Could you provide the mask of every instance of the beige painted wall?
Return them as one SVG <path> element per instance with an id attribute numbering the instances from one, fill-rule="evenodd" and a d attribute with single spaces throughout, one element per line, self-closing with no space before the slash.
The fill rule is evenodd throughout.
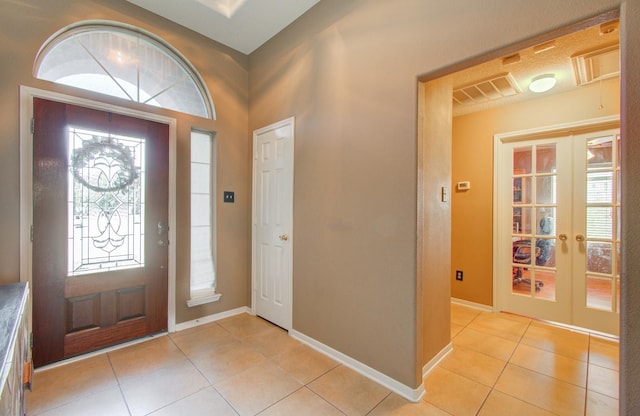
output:
<path id="1" fill-rule="evenodd" d="M 422 292 L 429 290 L 417 276 L 417 160 L 416 77 L 616 7 L 618 0 L 575 0 L 562 2 L 513 0 L 495 1 L 490 8 L 480 1 L 401 0 L 392 2 L 359 0 L 324 0 L 250 56 L 250 131 L 291 116 L 296 116 L 294 231 L 294 287 L 293 328 L 350 356 L 411 387 L 421 384 L 416 368 L 424 364 L 420 349 L 429 350 L 430 341 L 437 345 L 443 328 L 422 335 L 424 316 L 417 316 L 418 311 L 447 320 L 449 312 L 439 304 L 423 305 Z"/>
<path id="2" fill-rule="evenodd" d="M 621 51 L 623 72 L 621 81 L 622 109 L 622 164 L 623 168 L 622 179 L 622 223 L 624 228 L 622 234 L 622 263 L 621 328 L 620 361 L 620 415 L 640 415 L 640 339 L 640 256 L 640 187 L 640 132 L 640 73 L 637 69 L 640 65 L 640 2 L 636 1 L 628 1 L 623 4 L 621 16 Z"/>
<path id="3" fill-rule="evenodd" d="M 55 91 L 132 107 L 177 118 L 177 241 L 171 242 L 177 249 L 177 286 L 176 303 L 178 323 L 218 312 L 249 305 L 250 267 L 250 162 L 248 138 L 248 57 L 216 43 L 121 0 L 9 1 L 2 0 L 0 4 L 0 108 L 0 187 L 0 227 L 2 234 L 0 241 L 0 283 L 16 282 L 19 278 L 20 175 L 18 102 L 20 85 Z M 214 100 L 217 112 L 217 122 L 126 102 L 56 85 L 32 77 L 32 68 L 38 49 L 53 33 L 70 24 L 87 19 L 102 19 L 122 22 L 143 28 L 161 37 L 178 49 L 196 68 L 203 77 Z M 218 259 L 217 270 L 222 300 L 214 304 L 188 309 L 185 302 L 189 295 L 189 138 L 192 127 L 217 132 L 217 188 L 221 194 L 223 190 L 233 190 L 237 193 L 235 205 L 221 203 L 222 197 L 218 196 Z"/>
<path id="4" fill-rule="evenodd" d="M 422 325 L 422 363 L 427 363 L 446 347 L 450 340 L 450 283 L 448 278 L 451 267 L 449 259 L 451 255 L 451 200 L 452 128 L 452 81 L 450 77 L 444 77 L 425 83 L 420 83 L 418 110 L 418 213 L 418 277 L 422 287 L 423 320 Z"/>
<path id="5" fill-rule="evenodd" d="M 218 122 L 208 122 L 178 115 L 179 184 L 185 184 L 188 124 L 219 131 L 218 190 L 236 190 L 236 205 L 219 206 L 218 260 L 223 302 L 203 309 L 179 311 L 179 321 L 249 304 L 250 227 L 250 131 L 292 115 L 296 116 L 295 227 L 294 266 L 294 328 L 412 387 L 419 385 L 419 339 L 429 343 L 433 334 L 421 334 L 422 309 L 438 314 L 439 310 L 423 304 L 416 275 L 417 162 L 416 77 L 619 6 L 622 0 L 539 0 L 498 0 L 489 7 L 482 1 L 403 0 L 399 1 L 325 0 L 250 57 L 250 90 L 246 90 L 247 58 L 119 0 L 14 1 L 2 0 L 0 18 L 0 126 L 0 214 L 0 282 L 14 282 L 18 274 L 19 175 L 18 84 L 70 92 L 31 78 L 31 66 L 39 45 L 59 27 L 86 18 L 106 18 L 138 25 L 165 38 L 187 56 L 204 77 L 216 102 Z M 638 357 L 631 347 L 640 344 L 640 330 L 629 323 L 640 321 L 640 310 L 632 300 L 640 298 L 640 279 L 629 279 L 623 303 L 622 409 L 628 414 L 639 413 L 640 360 L 624 360 L 624 355 Z M 628 277 L 639 277 L 640 221 L 633 221 L 633 210 L 627 209 L 626 255 L 624 270 Z M 622 18 L 629 31 L 622 55 L 639 67 L 640 15 L 638 2 L 632 2 Z M 184 300 L 186 223 L 186 189 L 179 185 L 178 218 L 179 276 L 178 305 Z M 630 115 L 640 114 L 640 73 L 630 71 L 623 89 Z M 626 207 L 640 206 L 640 183 L 626 180 Z M 638 141 L 628 140 L 625 157 L 628 166 L 640 158 Z M 626 137 L 640 137 L 640 118 L 631 119 L 623 130 Z M 640 175 L 638 163 L 626 170 L 627 179 Z"/>
<path id="6" fill-rule="evenodd" d="M 604 81 L 601 90 L 599 84 L 585 86 L 573 92 L 538 98 L 530 101 L 453 118 L 453 175 L 451 267 L 451 297 L 486 305 L 493 306 L 493 170 L 494 134 L 523 130 L 619 114 L 620 110 L 620 84 L 618 78 Z M 455 191 L 455 184 L 460 181 L 471 181 L 471 189 L 467 191 Z M 455 280 L 455 270 L 462 270 L 465 276 L 462 282 Z"/>

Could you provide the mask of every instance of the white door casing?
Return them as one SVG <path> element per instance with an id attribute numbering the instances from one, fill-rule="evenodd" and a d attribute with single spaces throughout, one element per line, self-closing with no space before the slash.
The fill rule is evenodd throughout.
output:
<path id="1" fill-rule="evenodd" d="M 252 305 L 254 313 L 287 330 L 291 329 L 292 321 L 292 267 L 293 227 L 293 193 L 294 119 L 293 117 L 257 130 L 253 134 L 253 154 L 252 227 Z"/>

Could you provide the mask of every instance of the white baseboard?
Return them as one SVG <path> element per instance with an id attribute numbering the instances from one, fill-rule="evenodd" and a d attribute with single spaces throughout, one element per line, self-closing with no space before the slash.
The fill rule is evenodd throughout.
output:
<path id="1" fill-rule="evenodd" d="M 490 306 L 473 302 L 455 298 L 451 298 L 451 303 L 459 305 L 465 306 L 486 312 L 494 312 L 494 310 L 492 306 Z"/>
<path id="2" fill-rule="evenodd" d="M 312 338 L 292 329 L 289 332 L 290 336 L 306 344 L 312 348 L 381 385 L 387 388 L 395 393 L 412 402 L 419 402 L 425 394 L 423 382 L 418 388 L 413 389 L 382 373 L 342 353 Z"/>
<path id="3" fill-rule="evenodd" d="M 176 332 L 195 327 L 209 323 L 214 322 L 218 320 L 237 315 L 244 313 L 252 314 L 251 308 L 245 306 L 242 307 L 207 316 L 188 321 L 178 324 L 176 324 L 173 332 Z"/>
<path id="4" fill-rule="evenodd" d="M 427 363 L 424 366 L 422 371 L 423 379 L 450 353 L 453 351 L 453 347 L 452 343 L 449 343 L 435 356 Z"/>

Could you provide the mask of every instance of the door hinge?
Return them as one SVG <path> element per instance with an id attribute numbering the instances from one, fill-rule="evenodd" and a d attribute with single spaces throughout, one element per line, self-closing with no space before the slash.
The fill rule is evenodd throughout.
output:
<path id="1" fill-rule="evenodd" d="M 32 224 L 30 227 L 30 241 L 33 242 L 34 240 L 34 229 Z"/>
<path id="2" fill-rule="evenodd" d="M 34 134 L 35 128 L 35 122 L 34 118 L 31 118 L 30 123 L 30 130 L 32 135 Z"/>

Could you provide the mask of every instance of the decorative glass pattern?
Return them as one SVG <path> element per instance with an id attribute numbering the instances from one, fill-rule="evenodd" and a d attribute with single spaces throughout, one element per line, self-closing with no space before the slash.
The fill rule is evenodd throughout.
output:
<path id="1" fill-rule="evenodd" d="M 72 276 L 98 272 L 140 267 L 144 267 L 144 254 L 145 168 L 144 164 L 145 144 L 144 138 L 129 137 L 71 127 L 68 141 L 70 167 L 68 177 L 68 275 Z"/>
<path id="2" fill-rule="evenodd" d="M 113 22 L 81 22 L 51 37 L 39 51 L 34 68 L 37 78 L 122 98 L 127 100 L 182 112 L 202 117 L 216 119 L 213 103 L 205 83 L 193 66 L 176 50 L 161 39 L 141 29 Z"/>

